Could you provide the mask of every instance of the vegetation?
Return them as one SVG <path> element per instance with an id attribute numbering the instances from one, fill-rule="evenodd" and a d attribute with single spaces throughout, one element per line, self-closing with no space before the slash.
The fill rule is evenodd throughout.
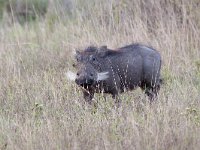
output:
<path id="1" fill-rule="evenodd" d="M 159 0 L 151 0 L 147 2 L 143 0 L 115 0 L 111 1 L 105 0 L 74 0 L 45 1 L 32 0 L 42 9 L 35 9 L 33 15 L 38 16 L 31 21 L 25 18 L 22 24 L 20 19 L 13 19 L 18 14 L 13 11 L 10 16 L 6 4 L 15 6 L 11 0 L 0 7 L 0 13 L 3 12 L 0 28 L 0 149 L 119 149 L 199 149 L 200 145 L 200 26 L 199 0 L 171 0 L 167 1 Z M 123 101 L 121 108 L 115 109 L 113 99 L 108 96 L 106 102 L 101 94 L 95 96 L 95 101 L 99 101 L 96 108 L 85 104 L 80 90 L 76 85 L 66 79 L 65 73 L 68 69 L 73 70 L 73 51 L 77 48 L 83 48 L 91 44 L 99 46 L 106 45 L 110 48 L 117 48 L 134 42 L 138 42 L 150 45 L 159 50 L 163 58 L 162 74 L 164 81 L 157 101 L 149 106 L 148 99 L 140 89 L 120 95 Z M 25 1 L 14 1 L 19 6 Z"/>

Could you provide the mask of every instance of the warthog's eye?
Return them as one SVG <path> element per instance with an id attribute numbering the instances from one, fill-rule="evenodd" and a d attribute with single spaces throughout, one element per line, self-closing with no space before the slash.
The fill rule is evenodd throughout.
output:
<path id="1" fill-rule="evenodd" d="M 81 74 L 77 73 L 77 77 L 78 76 Z"/>
<path id="2" fill-rule="evenodd" d="M 92 73 L 90 73 L 90 76 L 93 77 L 95 75 Z"/>
<path id="3" fill-rule="evenodd" d="M 82 62 L 82 58 L 83 59 L 81 55 L 76 55 L 76 61 L 78 62 Z"/>
<path id="4" fill-rule="evenodd" d="M 95 57 L 91 55 L 89 59 L 92 61 L 96 61 L 96 58 Z"/>

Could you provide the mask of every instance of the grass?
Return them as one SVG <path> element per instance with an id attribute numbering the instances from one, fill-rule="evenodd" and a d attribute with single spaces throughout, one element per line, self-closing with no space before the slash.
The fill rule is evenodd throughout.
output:
<path id="1" fill-rule="evenodd" d="M 73 3 L 73 18 L 58 16 L 52 20 L 51 13 L 47 14 L 45 19 L 21 25 L 16 22 L 9 24 L 5 16 L 2 22 L 0 29 L 0 149 L 168 149 L 200 149 L 200 75 L 199 71 L 200 51 L 200 15 L 196 6 L 196 1 L 185 1 L 187 0 L 165 2 L 152 0 L 145 4 L 143 0 L 128 1 L 104 1 L 99 0 L 95 3 L 90 1 L 85 2 L 78 0 Z M 65 78 L 65 72 L 69 69 L 73 70 L 73 51 L 77 48 L 83 48 L 91 44 L 100 46 L 105 45 L 113 49 L 133 42 L 141 42 L 154 47 L 161 53 L 163 61 L 162 66 L 162 74 L 164 81 L 157 101 L 150 106 L 146 98 L 140 89 L 122 94 L 121 97 L 123 101 L 122 106 L 119 110 L 115 110 L 112 98 L 108 96 L 106 103 L 102 95 L 95 95 L 95 100 L 99 102 L 96 109 L 84 103 L 81 91 L 76 85 Z"/>

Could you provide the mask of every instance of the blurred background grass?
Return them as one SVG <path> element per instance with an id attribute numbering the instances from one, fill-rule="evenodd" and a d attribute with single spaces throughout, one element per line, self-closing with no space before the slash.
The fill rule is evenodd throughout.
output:
<path id="1" fill-rule="evenodd" d="M 0 0 L 0 100 L 0 149 L 199 149 L 200 145 L 200 41 L 200 15 L 199 10 L 200 4 L 199 0 L 148 0 L 95 0 Z M 74 70 L 72 66 L 74 49 L 83 48 L 91 44 L 97 46 L 106 45 L 114 49 L 131 43 L 138 42 L 153 46 L 162 54 L 162 75 L 164 79 L 164 84 L 161 89 L 158 99 L 151 107 L 148 103 L 147 99 L 140 89 L 120 95 L 123 101 L 121 109 L 115 111 L 113 100 L 108 95 L 106 103 L 101 94 L 95 96 L 94 100 L 99 102 L 97 108 L 91 107 L 84 103 L 81 92 L 77 86 L 66 79 L 64 74 L 69 69 Z"/>

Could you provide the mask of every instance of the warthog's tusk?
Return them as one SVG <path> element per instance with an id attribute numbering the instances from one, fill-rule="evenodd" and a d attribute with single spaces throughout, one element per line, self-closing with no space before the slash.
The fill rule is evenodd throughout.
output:
<path id="1" fill-rule="evenodd" d="M 109 72 L 100 72 L 102 73 L 97 73 L 97 81 L 106 80 L 109 76 Z"/>
<path id="2" fill-rule="evenodd" d="M 76 77 L 76 74 L 74 72 L 68 71 L 66 74 L 67 79 L 74 81 L 75 81 Z"/>

